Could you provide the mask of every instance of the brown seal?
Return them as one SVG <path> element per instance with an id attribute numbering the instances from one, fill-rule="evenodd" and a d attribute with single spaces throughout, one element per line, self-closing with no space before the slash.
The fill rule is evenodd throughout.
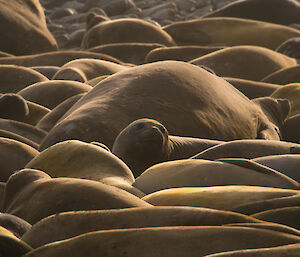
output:
<path id="1" fill-rule="evenodd" d="M 1 0 L 0 3 L 0 16 L 1 22 L 0 31 L 2 39 L 0 43 L 0 50 L 17 55 L 33 54 L 43 52 L 56 51 L 58 48 L 57 44 L 53 36 L 48 29 L 46 24 L 46 20 L 43 8 L 39 1 L 31 0 L 22 1 L 14 0 L 9 1 Z"/>
<path id="2" fill-rule="evenodd" d="M 61 66 L 70 61 L 80 58 L 93 58 L 103 60 L 112 61 L 110 62 L 121 63 L 117 59 L 111 56 L 104 54 L 90 52 L 86 51 L 66 50 L 59 50 L 61 51 L 56 51 L 44 53 L 21 56 L 5 57 L 0 58 L 0 64 L 10 64 L 28 67 L 37 66 Z"/>
<path id="3" fill-rule="evenodd" d="M 11 139 L 0 137 L 0 142 L 1 142 L 0 146 L 1 150 L 1 164 L 0 175 L 1 173 L 0 180 L 2 182 L 6 182 L 10 176 L 16 172 L 17 170 L 21 169 L 31 160 L 37 155 L 40 153 L 35 149 L 24 143 Z"/>
<path id="4" fill-rule="evenodd" d="M 300 36 L 300 32 L 296 29 L 281 25 L 254 20 L 230 17 L 213 17 L 209 18 L 200 18 L 191 20 L 175 22 L 162 28 L 173 38 L 177 45 L 225 46 L 248 45 L 254 45 L 268 48 L 274 50 L 282 43 L 290 38 Z"/>
<path id="5" fill-rule="evenodd" d="M 265 221 L 272 222 L 282 224 L 292 227 L 299 230 L 300 228 L 299 216 L 300 214 L 300 207 L 298 206 L 293 206 L 291 207 L 279 208 L 262 212 L 257 213 L 251 216 Z"/>
<path id="6" fill-rule="evenodd" d="M 92 87 L 83 83 L 75 81 L 59 80 L 50 80 L 45 82 L 37 83 L 33 84 L 29 86 L 18 92 L 18 94 L 27 100 L 41 105 L 46 107 L 52 109 L 62 102 L 71 97 L 75 95 L 87 92 L 92 89 Z"/>
<path id="7" fill-rule="evenodd" d="M 64 256 L 68 254 L 74 257 L 87 256 L 94 257 L 99 256 L 121 256 L 125 253 L 132 257 L 144 256 L 183 256 L 196 257 L 233 250 L 265 248 L 300 243 L 300 237 L 298 236 L 267 229 L 262 229 L 246 227 L 222 226 L 175 226 L 173 227 L 139 228 L 125 229 L 120 229 L 91 232 L 75 237 L 39 247 L 27 254 L 27 257 L 36 257 L 41 256 L 45 257 L 56 256 Z M 101 244 L 98 242 L 106 242 Z"/>
<path id="8" fill-rule="evenodd" d="M 286 55 L 293 58 L 300 59 L 300 37 L 294 37 L 296 38 L 291 38 L 281 44 L 276 50 L 278 52 Z"/>
<path id="9" fill-rule="evenodd" d="M 260 206 L 254 213 L 258 212 L 257 210 L 267 208 L 262 204 L 266 201 L 277 201 L 281 199 L 287 199 L 293 197 L 299 198 L 299 190 L 293 190 L 269 187 L 253 186 L 226 185 L 224 186 L 196 187 L 173 188 L 161 190 L 147 195 L 142 198 L 149 203 L 153 204 L 155 206 L 187 206 L 202 207 L 239 212 L 244 214 L 250 210 L 249 206 L 252 205 Z M 274 204 L 272 207 L 277 208 Z"/>
<path id="10" fill-rule="evenodd" d="M 21 257 L 32 250 L 33 250 L 32 247 L 27 244 L 18 238 L 12 233 L 4 227 L 0 226 L 0 241 L 2 246 L 1 247 L 0 252 L 1 256 L 8 256 Z"/>
<path id="11" fill-rule="evenodd" d="M 276 130 L 277 125 L 270 122 L 260 106 L 251 101 L 239 91 L 223 79 L 197 66 L 183 62 L 175 61 L 162 61 L 130 68 L 112 75 L 103 80 L 83 97 L 64 115 L 59 123 L 50 132 L 40 147 L 44 149 L 58 142 L 68 139 L 77 139 L 88 142 L 99 141 L 111 148 L 115 139 L 122 129 L 135 120 L 141 118 L 151 118 L 164 124 L 172 135 L 184 136 L 218 140 L 229 140 L 245 138 L 261 138 L 278 140 L 279 136 Z M 259 121 L 255 124 L 253 120 Z"/>
<path id="12" fill-rule="evenodd" d="M 144 207 L 115 210 L 105 210 L 87 211 L 67 212 L 50 216 L 36 223 L 22 238 L 23 241 L 35 248 L 55 241 L 62 240 L 77 236 L 89 232 L 101 230 L 134 228 L 149 227 L 184 226 L 215 226 L 234 223 L 256 223 L 261 221 L 245 215 L 232 212 L 206 208 L 199 208 L 183 206 L 172 206 L 164 207 L 159 205 L 154 208 Z"/>
<path id="13" fill-rule="evenodd" d="M 279 70 L 273 72 L 263 78 L 262 79 L 261 81 L 263 82 L 276 84 L 283 85 L 300 82 L 300 78 L 299 74 L 300 70 L 300 65 L 294 65 L 294 66 L 282 68 Z"/>
<path id="14" fill-rule="evenodd" d="M 298 182 L 272 169 L 249 160 L 236 158 L 237 159 L 232 158 L 228 159 L 223 159 L 215 161 L 187 159 L 189 160 L 179 160 L 166 162 L 155 165 L 149 168 L 138 177 L 133 185 L 147 194 L 158 191 L 170 188 L 180 188 L 203 187 L 215 186 L 238 185 L 250 185 L 294 189 L 299 189 L 300 185 Z"/>
<path id="15" fill-rule="evenodd" d="M 231 77 L 250 80 L 259 81 L 268 75 L 279 70 L 284 68 L 288 68 L 296 65 L 295 59 L 290 58 L 284 55 L 271 50 L 266 48 L 255 46 L 235 46 L 216 51 L 210 54 L 195 59 L 188 62 L 196 65 L 203 65 L 211 69 L 218 75 L 224 77 Z"/>
<path id="16" fill-rule="evenodd" d="M 0 118 L 5 119 L 9 119 L 23 122 L 29 114 L 29 109 L 26 101 L 22 96 L 15 94 L 10 94 L 12 93 L 8 94 L 4 94 L 0 96 Z"/>
<path id="17" fill-rule="evenodd" d="M 40 82 L 48 81 L 48 79 L 40 73 L 30 68 L 13 65 L 0 65 L 0 75 L 2 79 L 1 78 L 0 87 L 0 93 L 16 93 L 26 87 L 32 84 Z"/>
<path id="18" fill-rule="evenodd" d="M 233 17 L 264 21 L 267 22 L 280 24 L 284 25 L 288 25 L 296 23 L 300 23 L 300 5 L 297 1 L 293 0 L 244 0 L 240 1 L 235 1 L 226 5 L 222 8 L 218 9 L 213 12 L 201 17 Z"/>
<path id="19" fill-rule="evenodd" d="M 220 253 L 209 255 L 204 256 L 206 257 L 254 257 L 252 256 L 267 257 L 271 256 L 275 257 L 298 256 L 300 249 L 300 245 L 298 242 L 297 244 L 283 245 L 283 246 L 255 249 L 251 249 L 241 250 L 231 251 Z"/>
<path id="20" fill-rule="evenodd" d="M 157 26 L 149 22 L 145 21 L 141 19 L 127 18 L 122 19 L 118 19 L 101 22 L 101 23 L 96 25 L 86 32 L 83 38 L 81 47 L 84 49 L 88 49 L 100 45 L 108 44 L 113 43 L 128 43 L 132 42 L 137 43 L 156 43 L 168 46 L 174 46 L 175 43 L 170 35 L 166 32 Z"/>
<path id="21" fill-rule="evenodd" d="M 276 155 L 264 156 L 252 159 L 252 161 L 259 163 L 265 166 L 267 166 L 280 172 L 299 182 L 300 184 L 300 175 L 298 171 L 298 165 L 300 161 L 300 154 L 279 154 L 281 155 Z"/>
<path id="22" fill-rule="evenodd" d="M 248 97 L 248 98 L 252 99 L 260 97 L 265 97 L 271 95 L 274 91 L 280 87 L 279 85 L 257 81 L 243 79 L 228 77 L 223 77 L 223 78 Z"/>
<path id="23" fill-rule="evenodd" d="M 259 157 L 263 156 L 281 154 L 287 154 L 291 153 L 291 149 L 292 147 L 300 149 L 300 144 L 297 144 L 289 142 L 269 140 L 235 140 L 218 145 L 210 148 L 192 157 L 196 159 L 201 159 L 214 160 L 222 158 L 245 158 L 250 159 Z"/>
<path id="24" fill-rule="evenodd" d="M 131 123 L 121 131 L 115 140 L 111 152 L 117 156 L 126 163 L 134 174 L 136 178 L 145 170 L 151 166 L 158 163 L 170 160 L 181 159 L 188 158 L 212 146 L 222 143 L 222 141 L 213 140 L 196 138 L 173 136 L 169 135 L 167 130 L 160 122 L 150 119 L 140 119 Z"/>
<path id="25" fill-rule="evenodd" d="M 69 140 L 54 145 L 41 152 L 38 157 L 35 158 L 26 164 L 26 168 L 41 170 L 53 177 L 63 177 L 84 178 L 110 184 L 126 184 L 131 185 L 134 181 L 133 175 L 127 166 L 118 158 L 110 152 L 96 145 L 75 140 Z M 71 165 L 70 160 L 74 160 Z"/>
<path id="26" fill-rule="evenodd" d="M 178 46 L 168 47 L 158 48 L 154 49 L 148 53 L 145 59 L 145 62 L 150 62 L 168 60 L 174 60 L 189 61 L 205 55 L 224 48 L 225 47 L 209 46 L 196 46 L 190 45 L 192 46 Z"/>
<path id="27" fill-rule="evenodd" d="M 136 207 L 151 207 L 151 205 L 137 197 L 125 191 L 115 187 L 107 185 L 103 183 L 87 179 L 71 178 L 52 178 L 42 171 L 30 169 L 25 169 L 15 173 L 14 175 L 10 177 L 7 183 L 1 209 L 7 213 L 12 214 L 24 219 L 31 224 L 33 224 L 44 218 L 53 214 L 69 211 L 86 210 L 118 209 Z"/>
<path id="28" fill-rule="evenodd" d="M 126 69 L 128 67 L 108 61 L 101 60 L 89 58 L 80 58 L 82 59 L 77 59 L 69 62 L 62 66 L 54 75 L 52 79 L 55 80 L 72 80 L 82 82 L 84 83 L 96 77 L 104 75 L 110 75 L 122 70 Z"/>
<path id="29" fill-rule="evenodd" d="M 163 48 L 163 44 L 153 43 L 112 43 L 110 44 L 100 45 L 89 49 L 89 51 L 105 54 L 112 56 L 125 63 L 129 63 L 139 65 L 139 64 L 143 64 L 147 55 L 151 50 L 156 49 Z"/>

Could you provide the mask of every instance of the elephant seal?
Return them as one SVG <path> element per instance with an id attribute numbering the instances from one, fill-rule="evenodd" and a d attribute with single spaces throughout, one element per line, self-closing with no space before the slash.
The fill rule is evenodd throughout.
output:
<path id="1" fill-rule="evenodd" d="M 122 70 L 126 69 L 128 67 L 111 62 L 102 60 L 87 58 L 80 58 L 82 59 L 77 59 L 67 63 L 60 68 L 54 75 L 52 79 L 55 80 L 72 80 L 82 82 L 84 83 L 96 77 L 104 75 L 110 75 Z"/>
<path id="2" fill-rule="evenodd" d="M 28 139 L 13 132 L 8 131 L 6 130 L 0 129 L 0 137 L 11 139 L 15 140 L 30 146 L 34 148 L 34 149 L 38 149 L 38 147 L 39 145 L 31 140 Z"/>
<path id="3" fill-rule="evenodd" d="M 28 101 L 27 101 L 21 96 L 17 94 L 11 93 L 1 94 L 0 92 L 0 98 L 2 101 L 0 100 L 0 106 L 2 118 L 6 118 L 9 119 L 23 122 L 34 126 L 40 119 L 50 111 L 49 109 L 45 107 L 35 103 Z"/>
<path id="4" fill-rule="evenodd" d="M 192 157 L 194 159 L 199 159 L 214 160 L 222 158 L 242 158 L 251 159 L 264 156 L 273 155 L 283 154 L 287 154 L 291 153 L 291 148 L 294 147 L 300 150 L 300 145 L 294 143 L 281 141 L 267 140 L 234 140 L 236 141 L 226 142 L 222 144 L 214 146 Z"/>
<path id="5" fill-rule="evenodd" d="M 279 70 L 273 72 L 263 78 L 262 79 L 261 81 L 263 82 L 276 84 L 283 85 L 300 82 L 300 78 L 299 73 L 300 69 L 300 65 L 294 65 L 294 66 L 283 68 Z"/>
<path id="6" fill-rule="evenodd" d="M 58 71 L 60 67 L 56 66 L 32 66 L 34 67 L 29 67 L 32 69 L 40 73 L 49 79 L 53 79 L 52 78 L 57 71 Z"/>
<path id="7" fill-rule="evenodd" d="M 6 182 L 10 176 L 18 170 L 23 168 L 26 164 L 36 156 L 40 153 L 35 149 L 26 144 L 20 142 L 15 140 L 1 137 L 0 139 L 1 145 L 0 143 L 1 154 L 0 163 L 1 161 L 0 177 L 0 181 L 2 182 Z"/>
<path id="8" fill-rule="evenodd" d="M 292 117 L 296 115 L 300 114 L 300 89 L 300 83 L 293 83 L 286 85 L 282 86 L 275 91 L 270 95 L 270 97 L 278 99 L 288 99 L 291 105 L 291 111 L 289 115 L 289 117 Z"/>
<path id="9" fill-rule="evenodd" d="M 22 219 L 16 216 L 4 213 L 1 213 L 0 216 L 0 226 L 5 228 L 14 234 L 17 238 L 21 238 L 26 232 L 30 230 L 32 226 L 29 223 Z"/>
<path id="10" fill-rule="evenodd" d="M 33 224 L 44 218 L 53 214 L 69 211 L 86 210 L 117 209 L 136 207 L 151 207 L 151 205 L 137 197 L 121 189 L 98 182 L 86 179 L 70 178 L 52 178 L 42 171 L 30 169 L 24 169 L 11 176 L 7 182 L 2 203 L 2 210 L 7 213 L 12 214 L 21 218 L 32 224 Z"/>
<path id="11" fill-rule="evenodd" d="M 3 256 L 8 256 L 21 257 L 32 250 L 34 250 L 30 246 L 21 240 L 19 239 L 12 233 L 8 230 L 1 226 L 0 227 L 0 244 L 1 246 L 0 251 L 0 255 Z"/>
<path id="12" fill-rule="evenodd" d="M 278 52 L 286 55 L 292 58 L 300 59 L 300 37 L 294 37 L 296 38 L 291 38 L 281 44 L 276 50 Z"/>
<path id="13" fill-rule="evenodd" d="M 161 190 L 144 196 L 142 199 L 155 206 L 189 206 L 211 208 L 221 210 L 235 211 L 240 213 L 244 212 L 236 211 L 241 206 L 247 206 L 251 204 L 257 204 L 269 200 L 275 200 L 295 196 L 299 197 L 299 193 L 298 190 L 281 189 L 269 187 L 249 186 L 227 185 L 225 186 L 195 187 L 174 188 Z"/>
<path id="14" fill-rule="evenodd" d="M 216 51 L 212 53 L 195 59 L 188 62 L 197 65 L 203 65 L 211 69 L 218 75 L 224 77 L 231 77 L 250 80 L 259 81 L 268 75 L 284 68 L 288 68 L 292 66 L 296 65 L 296 61 L 293 59 L 271 50 L 266 48 L 255 46 L 234 46 Z"/>
<path id="15" fill-rule="evenodd" d="M 22 96 L 15 94 L 8 93 L 1 96 L 0 97 L 0 118 L 5 119 L 9 119 L 23 122 L 29 114 L 29 109 L 27 104 L 25 100 Z"/>
<path id="16" fill-rule="evenodd" d="M 1 23 L 0 30 L 2 38 L 0 45 L 0 50 L 6 52 L 16 55 L 20 55 L 33 54 L 43 52 L 56 51 L 58 48 L 56 41 L 53 36 L 47 28 L 45 15 L 42 7 L 39 1 L 31 0 L 24 1 L 12 0 L 8 2 L 4 0 L 0 0 L 0 15 Z"/>
<path id="17" fill-rule="evenodd" d="M 36 127 L 26 123 L 13 120 L 5 119 L 1 119 L 0 117 L 0 129 L 8 131 L 16 134 L 32 141 L 38 144 L 40 143 L 42 139 L 46 136 L 46 132 Z"/>
<path id="18" fill-rule="evenodd" d="M 132 173 L 126 165 L 121 160 L 111 153 L 98 146 L 76 140 L 68 140 L 54 145 L 41 152 L 38 156 L 26 164 L 25 168 L 35 169 L 44 171 L 52 177 L 64 177 L 83 178 L 98 181 L 109 184 L 126 184 L 130 185 L 135 181 Z M 73 160 L 72 164 L 69 160 Z"/>
<path id="19" fill-rule="evenodd" d="M 300 200 L 300 196 L 298 195 L 292 195 L 288 196 L 285 196 L 276 198 L 264 199 L 260 201 L 247 203 L 236 206 L 231 211 L 237 212 L 240 213 L 247 215 L 252 215 L 256 213 L 283 208 L 288 207 L 290 207 L 299 206 Z"/>
<path id="20" fill-rule="evenodd" d="M 223 77 L 223 78 L 239 90 L 250 99 L 252 99 L 260 97 L 265 97 L 271 95 L 274 91 L 280 87 L 279 85 L 257 81 L 243 79 L 228 77 Z"/>
<path id="21" fill-rule="evenodd" d="M 112 56 L 121 61 L 125 63 L 129 63 L 137 65 L 143 64 L 148 53 L 154 49 L 159 49 L 165 47 L 161 44 L 155 43 L 110 43 L 112 44 L 107 44 L 93 47 L 89 49 L 88 50 L 88 51 L 105 54 Z"/>
<path id="22" fill-rule="evenodd" d="M 21 56 L 8 57 L 4 57 L 0 58 L 0 64 L 15 65 L 23 66 L 27 67 L 38 66 L 57 66 L 59 67 L 70 61 L 80 58 L 92 58 L 109 61 L 117 63 L 121 62 L 114 57 L 103 54 L 90 52 L 86 51 L 72 50 L 59 50 L 61 51 L 56 51 L 37 54 Z"/>
<path id="23" fill-rule="evenodd" d="M 231 140 L 245 138 L 263 138 L 279 140 L 278 132 L 276 132 L 276 125 L 270 122 L 259 105 L 255 104 L 226 81 L 195 65 L 177 61 L 163 61 L 134 67 L 114 74 L 103 80 L 98 84 L 83 97 L 62 117 L 60 122 L 52 129 L 40 146 L 41 150 L 66 139 L 77 139 L 88 142 L 99 141 L 111 148 L 115 139 L 122 129 L 135 120 L 141 118 L 149 118 L 154 119 L 164 124 L 172 135 L 184 136 L 218 140 Z M 278 108 L 284 108 L 278 101 Z M 85 133 L 87 128 L 90 133 Z M 253 120 L 259 121 L 255 124 Z M 229 98 L 224 98 L 225 94 Z"/>
<path id="24" fill-rule="evenodd" d="M 300 248 L 300 244 L 290 244 L 282 246 L 254 249 L 249 249 L 243 250 L 231 251 L 209 255 L 204 256 L 207 257 L 254 257 L 252 256 L 261 257 L 267 257 L 271 256 L 278 257 L 285 257 L 289 256 L 294 257 L 298 257 L 299 255 Z"/>
<path id="25" fill-rule="evenodd" d="M 88 49 L 100 45 L 108 44 L 113 43 L 156 43 L 161 44 L 167 46 L 174 46 L 175 43 L 170 35 L 166 32 L 160 28 L 149 22 L 145 21 L 141 19 L 127 18 L 122 19 L 118 19 L 101 22 L 101 23 L 93 27 L 87 31 L 82 40 L 81 49 Z"/>
<path id="26" fill-rule="evenodd" d="M 295 229 L 295 228 L 284 225 L 278 223 L 264 222 L 260 222 L 258 223 L 238 223 L 228 224 L 228 226 L 238 226 L 255 228 L 272 230 L 289 234 L 300 236 L 300 230 Z"/>
<path id="27" fill-rule="evenodd" d="M 187 137 L 171 136 L 163 125 L 157 121 L 150 119 L 140 119 L 131 123 L 121 131 L 115 140 L 112 148 L 112 152 L 127 164 L 136 178 L 145 170 L 151 166 L 160 162 L 172 160 L 188 158 L 212 146 L 222 143 L 222 141 Z"/>
<path id="28" fill-rule="evenodd" d="M 89 232 L 102 230 L 121 229 L 148 227 L 190 226 L 218 226 L 226 224 L 239 223 L 256 223 L 261 221 L 254 218 L 244 215 L 236 213 L 206 208 L 181 206 L 156 206 L 155 208 L 143 207 L 114 210 L 80 211 L 62 213 L 50 216 L 36 223 L 21 239 L 34 248 L 60 240 L 64 240 L 70 238 Z"/>
<path id="29" fill-rule="evenodd" d="M 290 38 L 300 36 L 300 32 L 296 29 L 281 25 L 249 19 L 226 17 L 214 17 L 210 18 L 200 18 L 191 20 L 175 22 L 162 28 L 173 38 L 177 45 L 191 45 L 214 46 L 227 46 L 248 45 L 252 45 L 264 47 L 274 50 L 282 43 Z"/>
<path id="30" fill-rule="evenodd" d="M 300 23 L 300 5 L 297 1 L 293 0 L 244 0 L 240 1 L 234 1 L 215 11 L 202 16 L 202 18 L 217 17 L 233 17 L 264 21 L 267 22 L 285 25 L 288 25 L 296 23 Z"/>
<path id="31" fill-rule="evenodd" d="M 40 73 L 30 68 L 13 65 L 0 65 L 0 75 L 2 79 L 1 78 L 0 87 L 0 93 L 16 93 L 26 87 L 34 83 L 48 81 L 48 79 Z"/>
<path id="32" fill-rule="evenodd" d="M 190 159 L 188 160 L 179 160 L 166 162 L 152 166 L 145 171 L 137 178 L 133 185 L 142 191 L 147 194 L 157 191 L 170 188 L 195 187 L 223 186 L 228 185 L 252 185 L 270 187 L 294 189 L 300 189 L 300 184 L 299 183 L 284 175 L 279 172 L 265 166 L 247 160 L 237 159 L 226 159 L 219 161 L 197 160 Z"/>
<path id="33" fill-rule="evenodd" d="M 300 214 L 300 207 L 298 206 L 292 206 L 294 207 L 276 208 L 278 209 L 269 210 L 257 213 L 251 216 L 265 221 L 277 223 L 286 225 L 299 230 L 300 228 L 299 216 Z"/>
<path id="34" fill-rule="evenodd" d="M 196 46 L 190 45 L 192 46 L 176 46 L 170 47 L 156 48 L 149 52 L 145 58 L 145 63 L 151 62 L 167 60 L 174 60 L 189 61 L 197 58 L 224 48 L 225 47 L 201 46 Z"/>
<path id="35" fill-rule="evenodd" d="M 64 256 L 68 254 L 74 257 L 85 256 L 89 256 L 93 257 L 101 255 L 110 257 L 115 256 L 120 256 L 126 252 L 129 256 L 135 257 L 144 255 L 161 257 L 168 255 L 176 257 L 187 255 L 191 257 L 204 256 L 209 254 L 242 249 L 272 247 L 298 243 L 300 242 L 300 237 L 280 232 L 270 230 L 245 227 L 207 226 L 194 226 L 190 227 L 182 226 L 168 227 L 146 228 L 119 229 L 104 231 L 99 231 L 87 233 L 82 235 L 42 246 L 30 252 L 26 257 L 33 257 L 42 256 L 46 257 L 53 256 Z M 98 242 L 106 242 L 101 244 Z"/>
<path id="36" fill-rule="evenodd" d="M 49 81 L 38 83 L 33 84 L 21 90 L 17 94 L 21 96 L 27 100 L 41 105 L 51 109 L 55 108 L 59 104 L 69 98 L 75 95 L 87 92 L 92 89 L 92 87 L 83 83 L 75 81 L 53 80 L 49 80 Z"/>
<path id="37" fill-rule="evenodd" d="M 36 125 L 36 127 L 45 131 L 49 132 L 64 114 L 82 97 L 87 93 L 80 93 L 82 94 L 77 94 L 67 99 L 59 104 L 55 107 L 47 114 L 42 118 L 39 121 Z"/>
<path id="38" fill-rule="evenodd" d="M 252 159 L 252 161 L 256 162 L 276 170 L 288 176 L 296 181 L 300 182 L 300 175 L 298 171 L 298 166 L 300 162 L 300 154 L 279 154 L 281 155 L 276 155 L 264 156 Z"/>

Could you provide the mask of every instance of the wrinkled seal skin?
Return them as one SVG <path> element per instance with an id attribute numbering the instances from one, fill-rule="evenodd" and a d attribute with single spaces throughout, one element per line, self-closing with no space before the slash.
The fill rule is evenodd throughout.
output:
<path id="1" fill-rule="evenodd" d="M 47 28 L 44 12 L 38 0 L 25 0 L 27 1 L 13 0 L 8 1 L 4 0 L 0 0 L 0 29 L 1 37 L 5 38 L 5 40 L 1 40 L 0 45 L 0 50 L 9 53 L 16 55 L 21 55 L 32 54 L 50 51 L 54 51 L 58 49 L 57 44 L 54 38 Z"/>
<path id="2" fill-rule="evenodd" d="M 182 62 L 174 61 L 163 61 L 131 68 L 117 73 L 102 81 L 77 102 L 64 116 L 61 120 L 50 132 L 40 146 L 41 150 L 66 139 L 77 139 L 88 142 L 95 141 L 101 142 L 111 148 L 114 140 L 123 128 L 136 119 L 148 117 L 159 121 L 169 128 L 170 134 L 184 136 L 221 140 L 231 140 L 245 138 L 259 138 L 279 140 L 275 125 L 270 122 L 259 106 L 255 104 L 226 81 L 197 66 Z"/>
<path id="3" fill-rule="evenodd" d="M 160 123 L 154 120 L 148 119 L 140 119 L 133 122 L 121 131 L 114 142 L 112 152 L 127 164 L 136 177 L 149 167 L 157 163 L 172 160 L 188 158 L 199 152 L 200 152 L 212 146 L 222 143 L 222 141 L 213 140 L 196 138 L 173 136 L 169 135 L 165 127 Z"/>

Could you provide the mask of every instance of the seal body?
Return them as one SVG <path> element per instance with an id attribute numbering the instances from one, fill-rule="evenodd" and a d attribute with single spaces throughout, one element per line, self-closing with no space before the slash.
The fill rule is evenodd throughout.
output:
<path id="1" fill-rule="evenodd" d="M 279 136 L 275 129 L 276 125 L 270 122 L 261 107 L 251 101 L 226 81 L 195 65 L 176 61 L 164 61 L 133 67 L 115 74 L 103 80 L 78 101 L 61 119 L 59 123 L 49 133 L 39 148 L 44 149 L 53 144 L 68 139 L 77 139 L 88 142 L 99 141 L 112 148 L 114 140 L 123 128 L 133 121 L 140 118 L 149 118 L 157 120 L 169 128 L 170 134 L 174 135 L 219 140 L 229 140 L 245 138 L 258 138 L 264 130 L 269 134 L 263 138 L 278 140 Z"/>

